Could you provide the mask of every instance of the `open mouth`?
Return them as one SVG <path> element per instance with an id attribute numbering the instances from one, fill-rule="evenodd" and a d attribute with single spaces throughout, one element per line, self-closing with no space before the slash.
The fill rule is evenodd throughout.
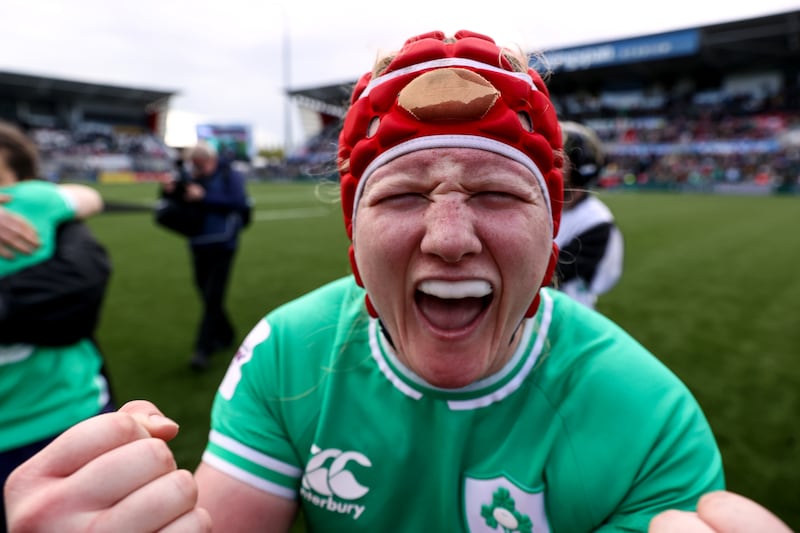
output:
<path id="1" fill-rule="evenodd" d="M 445 281 L 441 280 L 426 280 L 420 284 L 415 294 L 415 301 L 420 312 L 431 325 L 440 330 L 451 331 L 464 329 L 477 320 L 492 301 L 493 293 L 491 285 L 484 280 Z"/>

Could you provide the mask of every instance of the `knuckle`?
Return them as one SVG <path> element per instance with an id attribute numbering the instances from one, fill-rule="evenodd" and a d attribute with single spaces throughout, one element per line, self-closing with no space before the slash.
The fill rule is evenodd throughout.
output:
<path id="1" fill-rule="evenodd" d="M 205 509 L 199 508 L 194 508 L 181 516 L 164 528 L 158 531 L 161 533 L 210 533 L 212 530 L 212 520 L 209 514 Z"/>
<path id="2" fill-rule="evenodd" d="M 655 531 L 656 533 L 663 530 L 668 532 L 668 526 L 681 518 L 683 513 L 681 511 L 673 510 L 668 510 L 660 513 L 651 519 L 649 525 L 650 531 Z"/>
<path id="3" fill-rule="evenodd" d="M 198 525 L 198 529 L 205 532 L 211 532 L 213 528 L 213 523 L 209 512 L 204 509 L 200 508 L 195 510 L 194 514 L 197 516 Z"/>
<path id="4" fill-rule="evenodd" d="M 198 488 L 193 475 L 189 471 L 181 469 L 174 471 L 169 474 L 169 481 L 172 486 L 171 488 L 177 492 L 181 497 L 182 500 L 191 502 L 192 504 L 196 503 L 198 496 Z"/>
<path id="5" fill-rule="evenodd" d="M 722 491 L 712 491 L 714 492 L 709 492 L 700 497 L 698 504 L 698 508 L 713 509 L 723 505 L 729 500 L 729 493 Z"/>
<path id="6" fill-rule="evenodd" d="M 149 436 L 142 426 L 129 414 L 120 412 L 116 412 L 100 416 L 108 416 L 109 424 L 113 425 L 112 431 L 116 434 L 127 440 L 134 440 Z"/>
<path id="7" fill-rule="evenodd" d="M 59 512 L 64 495 L 60 494 L 49 494 L 30 497 L 23 504 L 14 506 L 13 512 L 8 512 L 6 519 L 8 530 L 17 533 L 33 533 L 41 531 L 43 524 L 54 524 L 59 523 L 65 525 L 66 520 L 59 516 Z"/>

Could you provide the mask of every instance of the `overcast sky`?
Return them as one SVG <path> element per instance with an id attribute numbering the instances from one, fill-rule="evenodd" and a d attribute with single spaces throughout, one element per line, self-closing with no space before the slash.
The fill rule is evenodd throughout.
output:
<path id="1" fill-rule="evenodd" d="M 190 126 L 195 122 L 244 123 L 252 125 L 258 146 L 283 144 L 285 133 L 290 130 L 294 144 L 301 134 L 294 111 L 287 130 L 284 87 L 301 88 L 354 80 L 371 66 L 377 52 L 396 49 L 408 37 L 438 28 L 448 33 L 464 28 L 491 35 L 501 44 L 516 44 L 528 51 L 592 43 L 605 40 L 643 35 L 799 9 L 800 0 L 766 0 L 719 3 L 699 0 L 550 0 L 512 0 L 487 2 L 476 0 L 402 0 L 398 4 L 385 0 L 220 0 L 212 3 L 199 0 L 0 0 L 3 25 L 0 35 L 0 70 L 141 88 L 176 91 L 170 108 Z"/>

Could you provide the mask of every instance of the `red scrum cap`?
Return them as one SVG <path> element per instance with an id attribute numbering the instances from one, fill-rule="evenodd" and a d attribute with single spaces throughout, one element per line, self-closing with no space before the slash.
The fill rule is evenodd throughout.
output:
<path id="1" fill-rule="evenodd" d="M 553 237 L 558 232 L 563 194 L 561 147 L 562 139 L 556 114 L 545 85 L 538 73 L 524 65 L 516 67 L 490 37 L 463 30 L 448 40 L 443 32 L 432 32 L 409 39 L 384 70 L 374 77 L 371 73 L 364 74 L 355 86 L 339 140 L 339 160 L 342 207 L 347 234 L 352 239 L 358 204 L 364 185 L 375 169 L 402 155 L 422 149 L 454 147 L 476 148 L 500 154 L 520 163 L 534 174 L 544 195 L 551 218 Z M 549 284 L 556 261 L 557 251 L 556 244 L 542 286 Z M 351 246 L 350 257 L 356 279 L 360 282 Z M 536 312 L 538 295 L 529 309 L 529 316 Z"/>

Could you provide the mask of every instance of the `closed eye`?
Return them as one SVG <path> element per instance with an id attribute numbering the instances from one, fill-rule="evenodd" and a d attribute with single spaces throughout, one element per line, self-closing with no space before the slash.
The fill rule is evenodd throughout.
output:
<path id="1" fill-rule="evenodd" d="M 498 208 L 505 207 L 509 207 L 520 202 L 526 202 L 523 198 L 516 194 L 510 192 L 500 191 L 483 191 L 472 194 L 471 199 L 472 202 L 477 202 L 486 207 L 494 207 Z"/>
<path id="2" fill-rule="evenodd" d="M 378 204 L 382 204 L 388 207 L 399 208 L 410 208 L 416 205 L 426 204 L 428 201 L 427 195 L 421 193 L 411 192 L 401 193 L 388 195 L 377 199 L 375 203 Z"/>

